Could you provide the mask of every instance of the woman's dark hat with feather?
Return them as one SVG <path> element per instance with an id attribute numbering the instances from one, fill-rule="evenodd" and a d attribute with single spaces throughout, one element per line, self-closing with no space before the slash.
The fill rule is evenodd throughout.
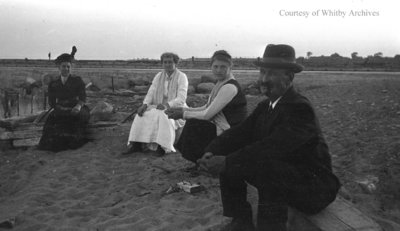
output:
<path id="1" fill-rule="evenodd" d="M 72 63 L 75 59 L 74 58 L 75 53 L 77 52 L 77 48 L 74 46 L 73 45 L 71 54 L 67 54 L 67 53 L 62 54 L 56 58 L 55 63 L 57 64 L 61 64 L 63 62 L 68 62 Z"/>

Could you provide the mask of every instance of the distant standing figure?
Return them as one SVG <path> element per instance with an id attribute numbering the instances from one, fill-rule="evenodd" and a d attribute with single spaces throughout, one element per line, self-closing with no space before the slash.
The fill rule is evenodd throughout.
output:
<path id="1" fill-rule="evenodd" d="M 175 149 L 173 145 L 175 140 L 176 130 L 184 125 L 184 121 L 169 119 L 164 111 L 171 107 L 179 107 L 186 106 L 186 101 L 188 85 L 188 80 L 186 74 L 175 68 L 179 61 L 179 56 L 173 53 L 168 52 L 161 55 L 161 62 L 164 70 L 155 76 L 144 100 L 143 105 L 138 108 L 137 114 L 132 124 L 128 140 L 128 149 L 121 154 L 127 154 L 140 151 L 146 148 L 152 151 L 156 151 L 160 156 L 167 152 L 174 152 Z"/>
<path id="2" fill-rule="evenodd" d="M 51 59 L 51 52 L 49 52 L 48 54 L 49 62 Z"/>
<path id="3" fill-rule="evenodd" d="M 84 137 L 85 129 L 90 117 L 90 113 L 89 109 L 85 104 L 86 98 L 85 85 L 80 76 L 71 75 L 72 65 L 76 51 L 76 47 L 74 46 L 71 54 L 64 53 L 58 56 L 55 62 L 60 72 L 60 77 L 57 79 L 50 82 L 48 88 L 49 103 L 51 110 L 43 129 L 43 133 L 39 145 L 39 149 L 45 150 L 58 151 L 69 149 L 75 149 L 80 147 L 87 141 Z"/>

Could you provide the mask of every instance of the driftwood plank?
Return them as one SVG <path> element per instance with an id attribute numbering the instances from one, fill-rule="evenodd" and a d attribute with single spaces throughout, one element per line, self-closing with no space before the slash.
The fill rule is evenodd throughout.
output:
<path id="1" fill-rule="evenodd" d="M 14 131 L 10 131 L 2 132 L 0 135 L 0 140 L 7 140 L 24 139 L 32 138 L 36 137 L 41 136 L 42 132 L 40 128 L 40 130 L 36 130 L 30 130 Z"/>
<path id="2" fill-rule="evenodd" d="M 382 231 L 381 227 L 377 223 L 357 209 L 350 203 L 341 198 L 338 197 L 332 204 L 318 214 L 309 216 L 304 214 L 300 212 L 295 209 L 290 208 L 291 218 L 289 224 L 289 230 L 304 231 L 308 230 L 312 231 L 316 230 L 323 231 Z"/>
<path id="3" fill-rule="evenodd" d="M 40 136 L 38 137 L 26 139 L 14 140 L 13 141 L 13 147 L 28 147 L 38 145 L 40 140 Z"/>
<path id="4" fill-rule="evenodd" d="M 8 131 L 8 130 L 0 132 L 0 141 L 7 141 L 12 142 L 14 147 L 21 147 L 34 146 L 38 144 L 42 134 L 43 124 L 24 123 L 16 127 L 14 131 Z M 109 122 L 106 121 L 102 122 L 98 122 L 88 125 L 87 133 L 86 135 L 88 139 L 99 139 L 105 137 L 109 133 L 103 131 L 111 129 L 119 124 L 116 122 Z"/>

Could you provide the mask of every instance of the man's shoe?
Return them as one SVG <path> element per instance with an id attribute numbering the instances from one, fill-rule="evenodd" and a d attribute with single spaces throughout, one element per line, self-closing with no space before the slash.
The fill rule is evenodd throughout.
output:
<path id="1" fill-rule="evenodd" d="M 247 220 L 237 219 L 234 218 L 231 223 L 230 223 L 219 231 L 256 231 L 256 229 L 254 225 L 251 220 Z"/>

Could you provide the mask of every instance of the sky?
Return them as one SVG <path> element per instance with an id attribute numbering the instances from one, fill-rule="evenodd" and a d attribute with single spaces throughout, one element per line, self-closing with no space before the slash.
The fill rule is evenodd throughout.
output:
<path id="1" fill-rule="evenodd" d="M 306 52 L 312 52 L 313 56 L 328 55 L 335 53 L 349 57 L 353 51 L 364 57 L 380 52 L 389 57 L 400 54 L 400 33 L 398 25 L 400 14 L 395 0 L 305 0 L 301 1 L 291 0 L 239 0 L 88 0 L 0 0 L 0 58 L 12 58 L 47 59 L 50 51 L 53 59 L 61 53 L 70 53 L 72 46 L 76 46 L 78 50 L 75 56 L 78 60 L 92 59 L 101 60 L 123 60 L 141 58 L 159 58 L 160 54 L 167 51 L 176 52 L 181 58 L 200 57 L 210 57 L 215 50 L 225 49 L 234 57 L 261 57 L 267 44 L 289 44 L 295 48 L 297 56 L 306 56 Z"/>

